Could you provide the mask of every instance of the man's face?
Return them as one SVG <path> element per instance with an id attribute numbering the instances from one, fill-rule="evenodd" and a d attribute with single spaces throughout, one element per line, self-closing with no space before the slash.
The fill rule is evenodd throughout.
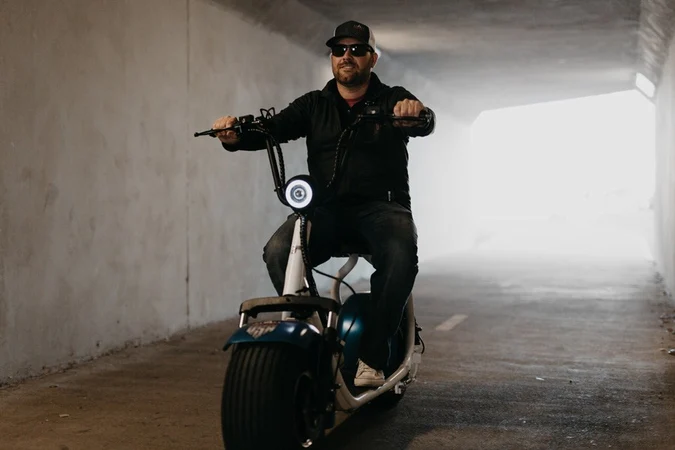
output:
<path id="1" fill-rule="evenodd" d="M 338 83 L 348 87 L 364 85 L 368 81 L 371 70 L 374 66 L 377 59 L 377 54 L 368 51 L 364 56 L 353 56 L 349 48 L 343 56 L 339 57 L 331 55 L 332 71 Z M 361 42 L 352 38 L 345 38 L 338 41 L 338 45 L 344 45 L 361 44 Z"/>

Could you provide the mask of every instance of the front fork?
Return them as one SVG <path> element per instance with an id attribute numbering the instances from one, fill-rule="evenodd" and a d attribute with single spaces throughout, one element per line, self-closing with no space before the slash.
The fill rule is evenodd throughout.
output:
<path id="1" fill-rule="evenodd" d="M 306 273 L 307 269 L 304 262 L 302 254 L 301 219 L 299 216 L 295 223 L 292 241 L 288 259 L 282 296 L 310 295 L 309 284 Z M 337 329 L 338 316 L 330 311 L 327 318 L 327 326 L 333 328 Z M 309 322 L 323 330 L 323 325 L 318 315 L 315 312 Z M 307 218 L 307 245 L 309 243 L 311 232 L 311 222 Z M 288 312 L 282 312 L 282 320 L 287 320 L 293 316 Z"/>
<path id="2" fill-rule="evenodd" d="M 308 282 L 306 278 L 306 270 L 302 255 L 301 224 L 301 220 L 299 216 L 295 223 L 292 241 L 286 268 L 284 287 L 282 295 L 308 295 Z M 309 242 L 309 238 L 311 231 L 311 223 L 308 219 L 307 228 L 307 239 Z"/>
<path id="3" fill-rule="evenodd" d="M 325 329 L 316 311 L 307 321 L 314 325 L 321 331 L 323 338 L 323 344 L 317 359 L 316 371 L 320 396 L 318 407 L 322 410 L 325 418 L 325 427 L 330 428 L 334 426 L 335 418 L 335 401 L 336 391 L 335 378 L 332 372 L 332 364 L 334 355 L 342 351 L 341 345 L 338 339 L 337 331 L 338 315 L 329 310 Z M 307 269 L 302 256 L 302 244 L 301 219 L 299 216 L 295 223 L 292 241 L 287 264 L 283 291 L 282 296 L 310 295 L 309 284 L 306 274 Z M 311 232 L 311 222 L 307 220 L 307 242 L 308 244 Z M 292 314 L 288 312 L 282 312 L 282 320 L 292 319 Z"/>

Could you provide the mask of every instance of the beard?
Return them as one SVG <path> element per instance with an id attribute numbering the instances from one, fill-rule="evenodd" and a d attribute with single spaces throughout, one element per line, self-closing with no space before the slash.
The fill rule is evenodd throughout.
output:
<path id="1" fill-rule="evenodd" d="M 346 71 L 341 68 L 334 69 L 333 73 L 337 82 L 342 85 L 346 87 L 354 87 L 361 86 L 367 83 L 369 79 L 370 75 L 370 68 L 366 67 L 362 69 L 358 69 L 357 66 L 353 66 L 354 67 L 352 70 Z"/>

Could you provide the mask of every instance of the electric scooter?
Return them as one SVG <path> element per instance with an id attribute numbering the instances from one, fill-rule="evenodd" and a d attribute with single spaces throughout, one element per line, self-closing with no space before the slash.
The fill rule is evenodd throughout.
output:
<path id="1" fill-rule="evenodd" d="M 351 413 L 371 402 L 385 408 L 394 407 L 403 396 L 408 385 L 415 381 L 424 347 L 415 318 L 412 293 L 409 298 L 398 330 L 391 340 L 390 364 L 385 370 L 385 383 L 377 388 L 358 388 L 353 382 L 358 364 L 358 350 L 363 327 L 360 310 L 370 299 L 370 292 L 356 292 L 344 280 L 361 258 L 370 261 L 367 248 L 345 245 L 335 257 L 347 257 L 346 261 L 334 277 L 313 269 L 308 257 L 309 236 L 311 231 L 310 212 L 322 203 L 321 191 L 312 178 L 306 175 L 295 176 L 286 182 L 282 150 L 267 126 L 274 113 L 274 108 L 267 110 L 261 109 L 261 115 L 255 119 L 252 115 L 239 117 L 236 125 L 226 129 L 210 129 L 193 135 L 215 137 L 217 132 L 231 130 L 239 133 L 260 133 L 265 139 L 276 194 L 281 202 L 292 209 L 297 218 L 287 266 L 282 296 L 249 299 L 240 304 L 239 326 L 223 347 L 232 350 L 222 392 L 221 415 L 222 437 L 227 450 L 299 449 L 311 447 L 335 426 L 336 411 Z M 335 172 L 329 185 L 337 185 L 350 149 L 341 143 L 365 123 L 380 124 L 401 120 L 423 124 L 429 117 L 399 117 L 381 113 L 376 106 L 367 106 L 365 110 L 341 135 L 336 152 Z M 319 295 L 313 275 L 313 270 L 334 280 L 328 297 Z M 341 284 L 348 286 L 352 294 L 343 300 L 341 294 Z M 272 313 L 274 317 L 265 319 L 260 316 Z"/>

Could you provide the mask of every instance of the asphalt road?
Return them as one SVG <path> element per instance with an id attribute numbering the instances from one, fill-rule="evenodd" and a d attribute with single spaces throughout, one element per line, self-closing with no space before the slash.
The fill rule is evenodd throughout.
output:
<path id="1" fill-rule="evenodd" d="M 652 262 L 640 258 L 520 257 L 505 253 L 498 257 L 477 253 L 457 256 L 424 266 L 416 286 L 417 313 L 426 347 L 418 382 L 410 387 L 401 403 L 394 410 L 382 412 L 367 408 L 346 419 L 325 441 L 321 449 L 410 449 L 675 449 L 675 358 L 666 351 L 675 345 L 673 304 L 668 302 Z M 220 449 L 219 404 L 222 377 L 228 358 L 219 348 L 235 325 L 229 320 L 159 344 L 126 350 L 77 367 L 0 390 L 0 449 Z"/>

